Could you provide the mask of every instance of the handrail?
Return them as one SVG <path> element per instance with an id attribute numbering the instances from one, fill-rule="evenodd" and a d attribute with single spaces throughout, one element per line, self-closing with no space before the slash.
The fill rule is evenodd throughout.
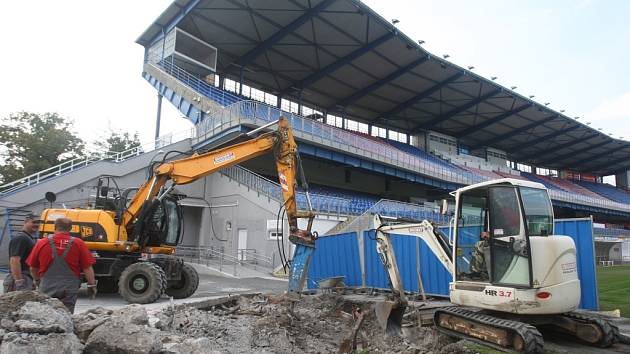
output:
<path id="1" fill-rule="evenodd" d="M 436 220 L 438 224 L 446 224 L 449 218 L 438 213 L 433 209 L 428 207 L 415 204 L 385 199 L 381 199 L 376 203 L 346 225 L 341 229 L 346 231 L 357 230 L 367 230 L 370 226 L 373 214 L 378 214 L 383 216 L 421 220 L 425 219 L 425 217 L 420 214 L 433 213 L 439 218 Z"/>
<path id="2" fill-rule="evenodd" d="M 238 254 L 241 250 L 237 250 L 237 256 L 226 253 L 211 246 L 177 246 L 176 255 L 190 262 L 211 266 L 210 261 L 218 261 L 219 271 L 223 271 L 224 265 L 232 265 L 232 272 L 235 277 L 237 274 L 237 265 L 244 267 L 253 267 L 255 271 L 260 266 L 266 270 L 271 272 L 274 268 L 274 258 L 258 255 L 256 258 L 256 263 L 252 263 L 247 259 L 239 259 Z M 249 255 L 249 253 L 241 253 L 241 255 Z"/>
<path id="3" fill-rule="evenodd" d="M 228 127 L 242 123 L 272 122 L 282 115 L 286 116 L 289 121 L 296 136 L 324 145 L 336 147 L 369 158 L 380 160 L 393 165 L 431 177 L 462 185 L 480 182 L 484 179 L 468 171 L 455 167 L 446 167 L 444 163 L 428 160 L 407 152 L 402 151 L 388 144 L 377 144 L 372 140 L 361 135 L 291 113 L 282 111 L 275 107 L 259 102 L 249 100 L 247 101 L 240 101 L 224 108 L 218 108 L 210 112 L 208 118 L 197 124 L 197 139 L 201 141 Z"/>
<path id="4" fill-rule="evenodd" d="M 117 163 L 124 161 L 132 157 L 138 156 L 144 153 L 152 151 L 166 145 L 194 137 L 195 129 L 193 128 L 174 133 L 170 133 L 160 137 L 156 140 L 139 145 L 121 152 L 106 151 L 99 153 L 93 152 L 84 156 L 73 159 L 32 174 L 18 179 L 0 186 L 0 195 L 5 195 L 13 192 L 25 187 L 38 184 L 49 178 L 65 174 L 100 161 L 111 161 Z"/>
<path id="5" fill-rule="evenodd" d="M 370 140 L 361 136 L 315 121 L 289 113 L 281 111 L 265 104 L 253 101 L 241 101 L 225 108 L 216 110 L 210 118 L 197 125 L 197 138 L 201 140 L 224 130 L 229 126 L 253 122 L 257 125 L 257 121 L 266 122 L 277 119 L 281 114 L 288 117 L 297 136 L 329 146 L 334 145 L 345 146 L 347 150 L 354 151 L 367 158 L 380 158 L 390 164 L 443 180 L 466 185 L 487 181 L 493 179 L 488 176 L 480 176 L 466 171 L 446 169 L 437 163 L 420 159 L 416 156 L 400 151 L 390 151 L 390 147 L 384 147 L 385 144 L 375 144 Z M 609 209 L 630 212 L 630 205 L 619 203 L 603 198 L 597 198 L 550 189 L 550 196 L 556 200 L 579 204 L 596 206 Z M 362 138 L 370 141 L 362 142 Z"/>
<path id="6" fill-rule="evenodd" d="M 220 173 L 264 195 L 281 203 L 283 202 L 283 198 L 280 185 L 279 184 L 240 166 L 237 165 L 232 167 L 221 170 Z M 335 197 L 314 193 L 310 194 L 312 205 L 315 211 L 321 214 L 338 215 L 336 216 L 348 215 L 351 209 L 350 200 L 343 198 Z M 307 202 L 305 192 L 298 192 L 296 198 L 297 203 L 299 208 L 304 210 L 307 209 Z"/>

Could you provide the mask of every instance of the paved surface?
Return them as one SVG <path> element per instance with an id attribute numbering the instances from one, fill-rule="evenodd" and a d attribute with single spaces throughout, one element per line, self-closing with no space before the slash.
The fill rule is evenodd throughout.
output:
<path id="1" fill-rule="evenodd" d="M 268 277 L 242 278 L 231 278 L 204 267 L 195 266 L 198 270 L 200 279 L 199 287 L 193 296 L 187 299 L 172 300 L 176 304 L 193 302 L 231 294 L 236 294 L 256 292 L 269 293 L 283 293 L 287 288 L 289 283 L 285 280 Z M 98 294 L 96 299 L 92 300 L 88 298 L 84 288 L 80 292 L 75 311 L 76 314 L 95 307 L 118 308 L 129 304 L 117 294 Z M 164 296 L 154 304 L 145 305 L 149 309 L 158 309 L 169 305 L 171 302 L 169 297 Z"/>

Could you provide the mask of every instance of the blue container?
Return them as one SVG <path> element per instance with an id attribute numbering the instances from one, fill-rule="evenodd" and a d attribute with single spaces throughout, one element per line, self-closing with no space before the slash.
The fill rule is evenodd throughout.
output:
<path id="1" fill-rule="evenodd" d="M 591 310 L 599 310 L 597 281 L 596 276 L 595 253 L 593 235 L 593 223 L 591 218 L 581 218 L 579 219 L 559 219 L 555 220 L 555 227 L 554 234 L 570 236 L 575 242 L 577 253 L 577 270 L 581 285 L 581 297 L 580 308 Z"/>
<path id="2" fill-rule="evenodd" d="M 320 280 L 332 277 L 341 276 L 345 277 L 344 282 L 347 286 L 356 287 L 360 287 L 362 283 L 359 249 L 356 232 L 346 233 L 321 237 L 316 240 L 315 248 L 308 274 L 307 288 L 312 289 L 317 288 Z"/>

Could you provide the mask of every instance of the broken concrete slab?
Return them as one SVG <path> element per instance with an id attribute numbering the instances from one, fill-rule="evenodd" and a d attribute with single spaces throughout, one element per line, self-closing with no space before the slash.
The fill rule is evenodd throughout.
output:
<path id="1" fill-rule="evenodd" d="M 162 348 L 159 354 L 210 354 L 219 353 L 221 352 L 210 349 L 213 346 L 209 339 L 205 337 L 200 338 L 188 338 L 183 340 L 177 341 L 170 341 L 165 343 L 163 342 Z"/>
<path id="2" fill-rule="evenodd" d="M 39 302 L 28 301 L 18 310 L 14 312 L 11 316 L 14 323 L 12 330 L 17 332 L 46 334 L 51 333 L 74 333 L 74 325 L 70 313 L 66 310 L 55 308 L 47 304 Z"/>
<path id="3" fill-rule="evenodd" d="M 144 306 L 137 304 L 132 304 L 122 308 L 114 310 L 111 314 L 112 319 L 126 323 L 134 324 L 139 325 L 147 325 L 149 320 L 146 308 Z"/>
<path id="4" fill-rule="evenodd" d="M 27 302 L 36 302 L 46 304 L 56 309 L 67 311 L 66 307 L 58 299 L 52 298 L 45 294 L 35 291 L 15 291 L 0 295 L 0 319 L 7 317 L 12 313 L 19 309 Z"/>
<path id="5" fill-rule="evenodd" d="M 74 323 L 75 329 L 75 333 L 84 344 L 93 330 L 102 324 L 106 322 L 111 318 L 112 310 L 108 310 L 101 307 L 97 307 L 97 308 L 89 310 L 80 314 L 73 315 L 72 319 Z"/>
<path id="6" fill-rule="evenodd" d="M 162 346 L 160 338 L 160 331 L 154 328 L 110 319 L 103 324 L 97 327 L 92 331 L 87 340 L 84 351 L 87 354 L 91 353 L 108 354 L 122 353 L 131 354 L 151 354 L 158 353 Z"/>
<path id="7" fill-rule="evenodd" d="M 0 354 L 13 354 L 17 353 L 24 354 L 47 354 L 51 353 L 62 354 L 79 354 L 83 352 L 84 346 L 73 333 L 52 333 L 44 335 L 32 333 L 24 333 L 12 332 L 4 335 L 0 349 Z"/>

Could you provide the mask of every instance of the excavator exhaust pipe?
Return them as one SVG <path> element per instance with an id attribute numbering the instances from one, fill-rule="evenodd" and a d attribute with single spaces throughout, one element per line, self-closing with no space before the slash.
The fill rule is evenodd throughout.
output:
<path id="1" fill-rule="evenodd" d="M 404 313 L 406 309 L 406 305 L 405 305 L 399 301 L 393 301 L 387 300 L 374 305 L 374 309 L 377 320 L 380 325 L 386 333 L 392 336 L 399 336 L 401 333 L 402 322 Z"/>

